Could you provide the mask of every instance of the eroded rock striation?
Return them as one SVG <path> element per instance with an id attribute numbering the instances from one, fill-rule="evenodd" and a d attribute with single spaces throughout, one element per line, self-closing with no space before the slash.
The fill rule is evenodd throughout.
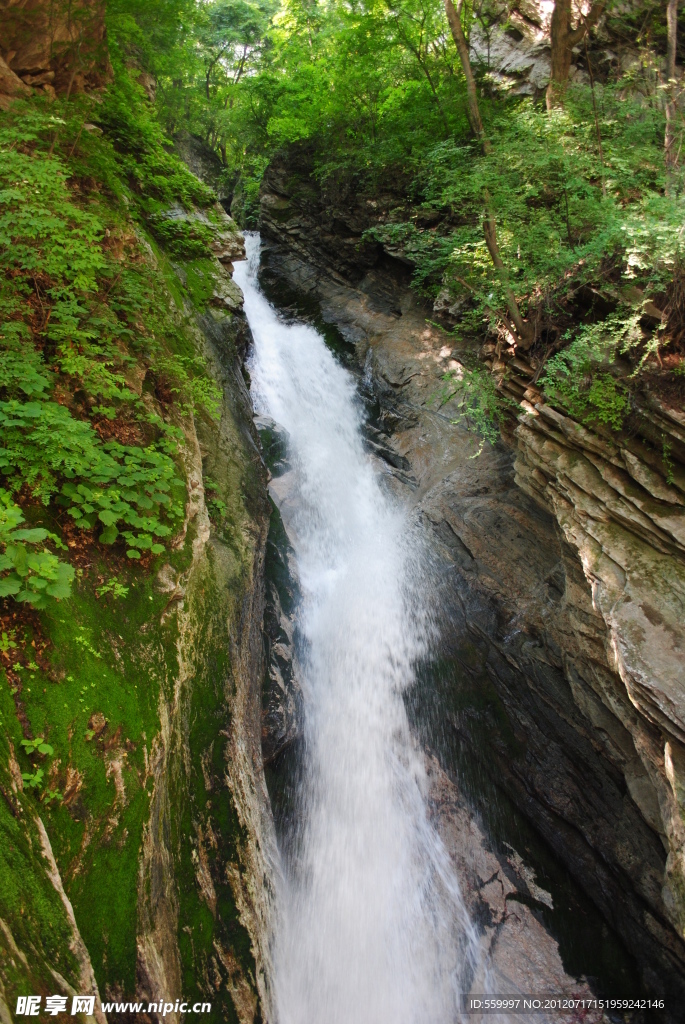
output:
<path id="1" fill-rule="evenodd" d="M 335 324 L 354 348 L 378 412 L 371 445 L 387 467 L 388 479 L 423 522 L 434 553 L 445 656 L 453 667 L 452 698 L 443 714 L 451 730 L 526 815 L 613 926 L 640 964 L 649 989 L 679 999 L 685 992 L 685 836 L 683 831 L 685 748 L 683 744 L 685 564 L 683 560 L 685 416 L 653 397 L 645 399 L 640 432 L 622 441 L 597 435 L 549 407 L 531 382 L 533 374 L 523 367 L 513 390 L 521 409 L 516 432 L 474 459 L 480 445 L 449 403 L 441 404 L 442 374 L 461 365 L 454 339 L 427 321 L 430 314 L 408 288 L 410 270 L 401 256 L 361 237 L 385 201 L 334 204 L 286 159 L 271 167 L 265 178 L 262 207 L 263 278 L 267 286 L 288 287 L 317 301 L 324 320 Z M 653 450 L 664 438 L 672 455 L 669 471 Z"/>

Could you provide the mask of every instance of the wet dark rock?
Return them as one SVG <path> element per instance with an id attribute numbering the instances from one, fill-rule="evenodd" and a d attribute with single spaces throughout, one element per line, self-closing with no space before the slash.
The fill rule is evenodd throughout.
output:
<path id="1" fill-rule="evenodd" d="M 299 589 L 292 548 L 272 490 L 271 515 L 266 551 L 265 568 L 266 598 L 264 624 L 266 651 L 266 673 L 262 689 L 262 751 L 265 764 L 270 764 L 302 734 L 303 706 L 298 674 L 295 635 L 295 613 L 299 597 Z M 259 433 L 266 465 L 275 479 L 287 473 L 287 433 L 269 416 L 257 416 L 254 421 Z"/>

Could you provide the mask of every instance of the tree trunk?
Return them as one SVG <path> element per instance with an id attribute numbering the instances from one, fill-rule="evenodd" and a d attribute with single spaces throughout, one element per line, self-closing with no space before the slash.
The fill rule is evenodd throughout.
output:
<path id="1" fill-rule="evenodd" d="M 498 247 L 496 232 L 496 222 L 491 207 L 491 202 L 489 193 L 486 189 L 484 193 L 485 211 L 483 223 L 483 230 L 486 242 L 492 261 L 501 281 L 507 305 L 512 322 L 518 336 L 517 342 L 519 347 L 524 350 L 530 348 L 535 340 L 534 329 L 523 320 L 513 290 L 510 285 L 508 275 Z"/>
<path id="2" fill-rule="evenodd" d="M 590 30 L 598 21 L 606 5 L 606 0 L 601 0 L 593 4 L 588 15 L 581 18 L 577 26 L 572 28 L 572 0 L 555 0 L 551 23 L 551 74 L 546 96 L 547 110 L 563 106 L 573 55 L 573 48 L 581 42 Z"/>
<path id="3" fill-rule="evenodd" d="M 490 143 L 485 135 L 478 105 L 477 88 L 470 62 L 468 47 L 461 22 L 461 10 L 463 0 L 459 0 L 459 6 L 456 10 L 452 0 L 444 0 L 445 10 L 452 35 L 459 54 L 466 81 L 468 112 L 469 121 L 473 132 L 481 144 L 483 151 L 486 155 L 490 152 Z"/>
<path id="4" fill-rule="evenodd" d="M 676 110 L 676 67 L 677 33 L 678 0 L 668 0 L 667 11 L 667 57 L 666 66 L 667 86 L 665 146 L 665 160 L 667 167 L 672 168 L 678 159 L 675 147 L 674 126 Z"/>

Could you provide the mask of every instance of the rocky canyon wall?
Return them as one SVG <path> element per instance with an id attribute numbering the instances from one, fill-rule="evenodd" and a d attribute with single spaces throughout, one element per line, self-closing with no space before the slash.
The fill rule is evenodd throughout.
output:
<path id="1" fill-rule="evenodd" d="M 430 323 L 431 313 L 409 288 L 411 269 L 401 255 L 361 237 L 397 199 L 391 196 L 332 203 L 314 186 L 303 151 L 273 164 L 265 177 L 262 196 L 263 276 L 266 285 L 307 295 L 351 345 L 378 413 L 370 432 L 370 447 L 386 464 L 389 481 L 423 523 L 433 551 L 443 637 L 441 657 L 450 663 L 451 680 L 440 711 L 447 729 L 517 805 L 596 904 L 637 960 L 649 990 L 680 999 L 685 993 L 684 757 L 683 670 L 685 567 L 683 558 L 685 419 L 680 411 L 651 398 L 644 401 L 641 436 L 616 440 L 597 435 L 549 407 L 533 385 L 530 367 L 512 367 L 511 393 L 520 405 L 516 431 L 476 457 L 479 439 L 455 420 L 457 408 L 441 404 L 442 374 L 459 367 L 460 349 L 454 338 Z M 666 437 L 672 457 L 670 473 L 654 455 L 654 440 Z"/>
<path id="2" fill-rule="evenodd" d="M 160 350 L 149 363 L 136 350 L 126 364 L 126 385 L 158 422 L 168 421 L 178 437 L 178 472 L 185 484 L 185 515 L 162 558 L 130 573 L 124 556 L 113 567 L 103 563 L 109 552 L 68 540 L 78 572 L 72 595 L 52 614 L 31 618 L 37 662 L 22 683 L 5 656 L 0 694 L 0 1021 L 12 1022 L 18 996 L 95 994 L 95 1021 L 127 1019 L 114 1009 L 103 1014 L 98 1000 L 155 1004 L 142 1019 L 180 1021 L 180 1011 L 162 1012 L 162 1004 L 184 1000 L 211 1005 L 204 1019 L 249 1024 L 269 1018 L 268 941 L 274 836 L 261 752 L 260 690 L 264 673 L 264 559 L 270 510 L 263 464 L 243 368 L 249 335 L 230 261 L 244 255 L 243 240 L 234 222 L 219 207 L 174 209 L 167 216 L 200 223 L 211 240 L 204 260 L 173 262 L 129 221 L 113 221 L 112 235 L 139 246 L 140 258 L 169 310 L 177 341 L 217 388 L 214 414 L 188 405 L 176 412 L 168 400 Z M 22 746 L 40 728 L 56 752 L 45 767 L 45 792 L 29 790 Z"/>

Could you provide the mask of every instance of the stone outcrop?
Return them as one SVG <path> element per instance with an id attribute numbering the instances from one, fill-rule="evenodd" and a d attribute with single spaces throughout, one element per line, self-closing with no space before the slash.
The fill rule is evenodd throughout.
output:
<path id="1" fill-rule="evenodd" d="M 471 60 L 489 86 L 508 95 L 529 96 L 540 99 L 546 90 L 551 71 L 550 29 L 554 0 L 510 0 L 506 2 L 497 1 L 481 9 L 472 26 L 469 41 Z M 575 48 L 569 74 L 570 81 L 589 84 L 588 58 L 595 79 L 604 81 L 609 71 L 619 67 L 623 70 L 641 65 L 639 47 L 627 39 L 622 26 L 612 25 L 611 15 L 628 20 L 639 15 L 637 0 L 625 0 L 620 4 L 609 8 L 599 21 L 587 40 L 587 53 L 584 44 Z M 587 15 L 593 4 L 584 2 L 574 6 L 574 11 Z"/>
<path id="2" fill-rule="evenodd" d="M 0 0 L 0 109 L 5 109 L 18 96 L 41 92 L 51 97 L 68 93 L 74 94 L 102 86 L 109 77 L 110 67 L 105 44 L 105 8 L 101 0 L 79 0 L 75 3 L 50 2 L 46 0 Z"/>
<path id="3" fill-rule="evenodd" d="M 540 95 L 546 90 L 551 71 L 550 46 L 550 23 L 554 0 L 519 0 L 511 6 L 504 4 L 492 9 L 489 15 L 474 22 L 469 41 L 472 61 L 485 73 L 496 87 L 513 95 Z M 575 65 L 572 72 L 577 73 Z"/>
<path id="4" fill-rule="evenodd" d="M 244 1024 L 250 1024 L 269 1009 L 267 977 L 270 908 L 267 901 L 273 860 L 273 831 L 261 762 L 260 685 L 264 669 L 262 635 L 264 607 L 263 567 L 268 511 L 254 433 L 250 430 L 251 406 L 241 371 L 244 324 L 222 305 L 199 317 L 196 343 L 224 390 L 225 402 L 220 423 L 199 422 L 186 438 L 185 458 L 189 497 L 185 529 L 192 540 L 192 563 L 179 575 L 168 564 L 158 574 L 157 589 L 169 596 L 163 620 L 176 619 L 177 672 L 159 694 L 160 731 L 149 755 L 153 786 L 148 823 L 144 832 L 139 869 L 137 977 L 136 998 L 154 1002 L 159 992 L 170 993 L 167 1001 L 184 998 L 189 970 L 194 974 L 203 997 Z M 212 946 L 208 951 L 196 935 L 189 953 L 178 940 L 184 928 L 184 909 L 198 902 L 212 917 Z M 231 537 L 212 527 L 204 493 L 205 472 L 239 518 Z M 251 476 L 252 508 L 235 506 L 239 475 Z M 240 937 L 236 935 L 236 913 L 251 942 L 249 964 L 238 955 Z M 179 1022 L 181 1015 L 173 1011 L 164 1018 Z"/>
<path id="5" fill-rule="evenodd" d="M 224 394 L 220 422 L 197 418 L 186 448 L 186 471 L 189 482 L 188 535 L 193 538 L 193 561 L 184 578 L 160 578 L 159 586 L 170 591 L 169 613 L 178 617 L 178 674 L 160 706 L 159 760 L 148 834 L 149 862 L 144 845 L 140 879 L 141 918 L 150 921 L 139 938 L 139 992 L 150 999 L 159 991 L 185 992 L 183 977 L 173 972 L 191 970 L 220 1018 L 234 1016 L 242 1024 L 271 1019 L 269 986 L 270 928 L 275 839 L 261 755 L 261 685 L 265 669 L 263 633 L 265 597 L 264 562 L 270 510 L 266 492 L 266 475 L 252 418 L 252 406 L 243 371 L 250 331 L 242 314 L 243 295 L 233 281 L 231 260 L 244 256 L 244 240 L 237 227 L 218 204 L 210 217 L 214 238 L 213 292 L 204 314 L 188 304 L 186 330 L 193 330 L 195 345 Z M 213 916 L 211 949 L 203 949 L 198 936 L 193 936 L 192 951 L 182 950 L 178 935 L 184 929 L 181 904 L 188 886 Z M 205 496 L 206 477 L 223 503 L 231 525 L 211 521 Z M 169 990 L 155 973 L 168 965 L 173 983 Z M 182 813 L 191 820 L 192 834 L 182 838 Z M 202 210 L 191 215 L 203 219 Z"/>
<path id="6" fill-rule="evenodd" d="M 568 1000 L 593 1000 L 593 994 L 586 981 L 570 977 L 563 966 L 558 946 L 540 919 L 540 908 L 553 908 L 552 895 L 537 884 L 535 873 L 513 847 L 509 846 L 505 854 L 497 854 L 491 849 L 483 829 L 457 785 L 443 771 L 435 757 L 428 757 L 426 767 L 433 818 L 443 842 L 449 851 L 470 919 L 479 925 L 482 963 L 488 965 L 489 979 L 487 984 L 480 972 L 476 972 L 471 988 L 472 997 L 487 991 L 514 996 L 549 993 Z M 573 1006 L 551 1012 L 517 1013 L 515 1018 L 523 1024 L 576 1024 L 580 1014 Z M 582 1019 L 589 1024 L 603 1024 L 606 1020 L 601 1010 L 593 1008 L 582 1013 Z M 489 1014 L 476 1012 L 468 1016 L 475 1024 L 487 1023 Z"/>
<path id="7" fill-rule="evenodd" d="M 0 924 L 0 1022 L 11 1024 L 15 1010 L 14 993 L 35 994 L 46 990 L 63 997 L 69 1007 L 74 994 L 95 996 L 93 1014 L 76 1016 L 85 1024 L 105 1024 L 106 1020 L 100 1006 L 100 994 L 89 954 L 76 921 L 72 904 L 65 892 L 63 883 L 43 821 L 26 798 L 20 769 L 11 740 L 5 745 L 3 736 L 2 764 L 0 768 L 1 830 L 6 841 L 3 853 L 15 854 L 13 865 L 3 864 L 3 886 L 13 889 L 5 898 Z M 43 926 L 49 922 L 48 934 L 42 934 L 32 917 L 37 904 Z M 19 877 L 13 880 L 4 873 L 13 867 Z"/>
<path id="8" fill-rule="evenodd" d="M 619 442 L 598 436 L 546 406 L 524 369 L 512 386 L 522 412 L 516 433 L 474 459 L 480 445 L 451 403 L 442 405 L 442 374 L 461 365 L 454 339 L 426 321 L 430 315 L 407 286 L 409 271 L 403 260 L 359 236 L 374 215 L 361 202 L 332 210 L 312 184 L 283 163 L 266 173 L 262 211 L 265 286 L 305 293 L 354 348 L 378 415 L 369 442 L 386 467 L 389 481 L 422 522 L 434 557 L 436 610 L 442 624 L 442 658 L 452 666 L 443 713 L 456 747 L 467 751 L 519 807 L 594 902 L 638 961 L 648 989 L 678 1000 L 685 994 L 683 780 L 683 583 L 683 418 L 680 412 L 648 399 L 643 414 L 644 431 Z M 668 471 L 654 445 L 663 434 L 673 457 Z"/>

